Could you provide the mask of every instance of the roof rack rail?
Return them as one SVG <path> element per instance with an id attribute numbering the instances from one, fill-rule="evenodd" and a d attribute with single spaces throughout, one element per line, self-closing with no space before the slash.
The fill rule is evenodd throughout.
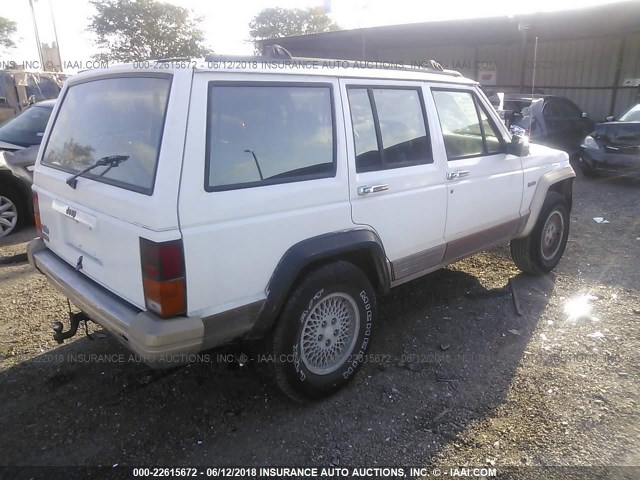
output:
<path id="1" fill-rule="evenodd" d="M 273 45 L 268 45 L 263 47 L 262 51 L 262 55 L 246 56 L 234 56 L 214 54 L 209 54 L 204 57 L 206 62 L 225 60 L 231 61 L 234 60 L 247 61 L 268 60 L 292 60 L 293 58 L 289 51 L 279 45 L 275 44 Z"/>
<path id="2" fill-rule="evenodd" d="M 327 58 L 295 57 L 285 48 L 277 44 L 264 45 L 262 49 L 262 55 L 244 56 L 210 54 L 205 56 L 205 62 L 224 61 L 256 61 L 281 62 L 285 63 L 292 62 L 337 62 L 342 66 L 349 68 L 376 68 L 388 70 L 401 70 L 405 71 L 437 73 L 453 76 L 462 76 L 459 72 L 451 71 L 445 71 L 442 65 L 438 62 L 434 60 L 407 63 L 403 62 L 391 62 L 376 60 L 347 60 Z"/>
<path id="3" fill-rule="evenodd" d="M 184 56 L 186 57 L 176 57 L 168 58 L 156 59 L 155 62 L 157 63 L 161 63 L 182 62 L 188 62 L 192 60 L 190 59 L 192 58 Z"/>

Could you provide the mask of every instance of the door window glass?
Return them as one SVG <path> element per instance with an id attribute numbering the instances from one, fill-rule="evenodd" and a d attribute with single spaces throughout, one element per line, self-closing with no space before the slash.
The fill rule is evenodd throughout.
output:
<path id="1" fill-rule="evenodd" d="M 380 124 L 380 128 L 384 153 L 384 161 L 387 167 L 399 167 L 425 163 L 430 156 L 421 101 L 417 90 L 374 89 L 373 94 Z"/>
<path id="2" fill-rule="evenodd" d="M 349 89 L 348 95 L 356 154 L 356 161 L 357 171 L 368 171 L 380 169 L 382 165 L 381 155 L 378 146 L 375 123 L 368 92 L 366 89 Z"/>
<path id="3" fill-rule="evenodd" d="M 434 90 L 433 95 L 441 126 L 447 156 L 449 160 L 475 156 L 495 154 L 503 151 L 502 147 L 503 141 L 501 136 L 484 108 L 480 105 L 472 92 L 459 91 Z"/>
<path id="4" fill-rule="evenodd" d="M 420 92 L 418 88 L 348 88 L 348 94 L 356 154 L 356 171 L 361 172 L 418 165 L 433 162 Z"/>
<path id="5" fill-rule="evenodd" d="M 335 174 L 333 115 L 330 86 L 322 84 L 305 86 L 287 84 L 277 85 L 261 85 L 257 82 L 246 85 L 227 85 L 211 83 L 209 91 L 209 110 L 206 173 L 206 187 L 207 191 L 240 188 L 329 177 Z"/>
<path id="6" fill-rule="evenodd" d="M 481 155 L 484 151 L 484 145 L 480 123 L 471 92 L 451 91 L 435 91 L 433 94 L 441 126 L 445 146 L 449 160 L 465 157 Z"/>

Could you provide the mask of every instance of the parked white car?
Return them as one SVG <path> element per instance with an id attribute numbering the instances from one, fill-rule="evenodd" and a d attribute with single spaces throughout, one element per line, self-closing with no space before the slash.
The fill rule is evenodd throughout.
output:
<path id="1" fill-rule="evenodd" d="M 437 68 L 419 71 L 342 66 L 338 68 L 294 68 L 292 59 L 255 57 L 241 60 L 212 56 L 191 69 L 164 62 L 120 66 L 78 74 L 66 82 L 45 135 L 35 170 L 36 223 L 42 236 L 28 244 L 29 261 L 91 319 L 112 333 L 120 342 L 154 366 L 170 365 L 190 359 L 189 355 L 238 340 L 269 338 L 276 383 L 291 397 L 299 399 L 328 395 L 347 383 L 363 363 L 377 322 L 376 298 L 395 287 L 488 247 L 511 241 L 512 258 L 523 271 L 538 275 L 551 271 L 561 259 L 567 240 L 574 174 L 565 152 L 528 144 L 520 138 L 512 138 L 475 81 Z M 82 315 L 73 317 L 70 333 L 57 326 L 55 337 L 60 341 L 74 334 Z"/>

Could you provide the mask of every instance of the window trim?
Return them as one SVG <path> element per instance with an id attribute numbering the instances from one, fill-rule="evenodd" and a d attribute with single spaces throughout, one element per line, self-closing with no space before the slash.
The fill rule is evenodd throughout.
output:
<path id="1" fill-rule="evenodd" d="M 204 190 L 209 193 L 214 192 L 220 192 L 299 182 L 317 180 L 336 177 L 337 171 L 337 137 L 334 86 L 332 82 L 312 82 L 270 81 L 244 81 L 212 80 L 207 83 L 207 99 L 205 134 L 206 135 L 204 181 Z M 304 175 L 282 178 L 278 178 L 216 186 L 210 185 L 209 180 L 211 164 L 210 158 L 211 150 L 211 116 L 212 112 L 211 97 L 214 88 L 222 86 L 245 87 L 294 87 L 317 88 L 328 88 L 329 94 L 332 130 L 332 168 L 330 172 L 321 174 Z"/>
<path id="2" fill-rule="evenodd" d="M 423 96 L 423 89 L 421 85 L 377 85 L 376 84 L 350 84 L 346 85 L 347 97 L 347 103 L 349 100 L 349 90 L 366 90 L 372 112 L 377 142 L 381 165 L 362 169 L 358 168 L 357 157 L 355 150 L 356 142 L 355 135 L 355 131 L 353 127 L 353 119 L 351 115 L 351 105 L 349 102 L 349 122 L 351 127 L 354 145 L 354 157 L 356 173 L 363 173 L 413 167 L 422 165 L 426 165 L 434 163 L 434 158 L 430 132 L 426 112 L 426 108 Z M 407 164 L 399 165 L 388 165 L 385 160 L 383 143 L 378 111 L 373 91 L 374 89 L 381 90 L 412 90 L 418 93 L 428 149 L 428 155 L 425 161 L 418 161 Z"/>
<path id="3" fill-rule="evenodd" d="M 482 157 L 488 157 L 505 153 L 505 149 L 507 144 L 500 130 L 496 125 L 493 119 L 480 102 L 477 93 L 473 90 L 461 88 L 435 87 L 431 87 L 431 90 L 435 108 L 438 118 L 444 146 L 448 162 L 453 161 Z M 483 152 L 479 154 L 473 154 L 449 158 L 444 141 L 444 135 L 442 132 L 442 125 L 435 97 L 433 94 L 434 91 L 453 92 L 466 93 L 471 95 L 475 107 L 478 123 L 479 124 L 482 136 Z M 501 151 L 488 153 L 486 145 L 486 136 L 484 132 L 484 127 L 481 120 L 479 108 L 483 110 L 487 118 L 493 128 L 498 134 L 498 138 L 501 145 Z"/>
<path id="4" fill-rule="evenodd" d="M 97 81 L 112 79 L 127 78 L 159 78 L 168 80 L 169 84 L 163 118 L 157 147 L 156 160 L 150 188 L 145 188 L 128 183 L 93 174 L 92 172 L 88 172 L 82 175 L 83 178 L 87 178 L 97 182 L 106 184 L 120 188 L 129 191 L 150 196 L 154 193 L 163 140 L 167 123 L 167 117 L 173 84 L 173 74 L 162 72 L 148 72 L 134 73 L 130 72 L 128 73 L 108 73 L 69 83 L 64 90 L 64 95 L 56 103 L 55 107 L 56 111 L 53 120 L 49 120 L 53 129 L 57 120 L 67 95 L 70 89 L 76 86 Z M 50 131 L 43 146 L 41 146 L 43 153 L 41 159 L 40 164 L 46 167 L 72 174 L 79 172 L 77 171 L 49 164 L 44 162 L 51 135 Z"/>

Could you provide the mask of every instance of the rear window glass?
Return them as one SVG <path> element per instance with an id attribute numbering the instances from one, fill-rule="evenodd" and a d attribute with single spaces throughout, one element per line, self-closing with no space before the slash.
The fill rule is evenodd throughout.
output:
<path id="1" fill-rule="evenodd" d="M 92 81 L 72 86 L 67 90 L 51 132 L 43 157 L 42 164 L 74 173 L 90 166 L 103 157 L 121 155 L 130 157 L 116 167 L 100 166 L 82 175 L 91 179 L 146 194 L 152 193 L 171 80 L 167 77 L 119 77 Z"/>
<path id="2" fill-rule="evenodd" d="M 210 191 L 249 187 L 330 177 L 335 175 L 333 115 L 330 85 L 323 84 L 303 86 L 290 84 L 264 85 L 253 83 L 238 86 L 212 83 L 209 89 L 208 132 L 206 174 L 206 189 Z"/>

